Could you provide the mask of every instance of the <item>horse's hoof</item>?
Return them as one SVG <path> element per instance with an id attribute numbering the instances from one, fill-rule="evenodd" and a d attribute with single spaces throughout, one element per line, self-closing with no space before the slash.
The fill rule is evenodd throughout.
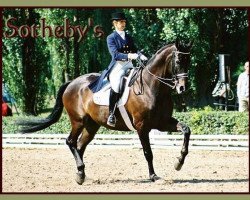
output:
<path id="1" fill-rule="evenodd" d="M 153 175 L 150 175 L 150 179 L 153 183 L 154 182 L 161 179 L 160 177 L 155 174 L 151 174 Z"/>
<path id="2" fill-rule="evenodd" d="M 178 161 L 180 160 L 176 161 L 175 166 L 174 164 L 175 170 L 180 171 L 183 165 L 183 163 L 181 163 Z"/>
<path id="3" fill-rule="evenodd" d="M 82 185 L 85 179 L 85 173 L 81 174 L 83 173 L 76 173 L 76 179 L 75 179 L 78 184 L 81 185 Z"/>

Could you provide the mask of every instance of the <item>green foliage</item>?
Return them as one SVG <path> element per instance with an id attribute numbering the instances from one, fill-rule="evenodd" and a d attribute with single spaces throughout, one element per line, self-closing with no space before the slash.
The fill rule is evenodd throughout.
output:
<path id="1" fill-rule="evenodd" d="M 248 113 L 233 112 L 211 111 L 211 108 L 207 107 L 206 109 L 201 111 L 197 110 L 189 112 L 175 112 L 174 117 L 180 121 L 186 124 L 190 127 L 192 134 L 204 134 L 208 135 L 215 134 L 235 134 L 244 135 L 248 134 L 249 130 L 249 126 Z M 64 113 L 58 123 L 54 124 L 48 128 L 38 132 L 39 133 L 44 133 L 51 134 L 62 133 L 69 134 L 71 126 L 67 115 Z M 31 117 L 15 116 L 13 117 L 4 117 L 2 126 L 3 128 L 3 133 L 18 133 L 18 128 L 14 121 L 21 119 L 34 119 Z M 120 131 L 108 130 L 102 126 L 97 133 L 102 134 L 130 134 L 133 132 L 124 132 Z M 40 116 L 45 118 L 45 115 Z"/>
<path id="2" fill-rule="evenodd" d="M 37 37 L 32 52 L 32 66 L 28 66 L 34 71 L 27 71 L 24 62 L 28 57 L 24 52 L 24 39 L 19 37 L 9 38 L 3 37 L 3 67 L 2 72 L 3 78 L 13 96 L 17 101 L 18 107 L 25 111 L 29 105 L 29 101 L 30 95 L 26 95 L 27 93 L 31 94 L 34 99 L 30 107 L 34 107 L 36 111 L 40 111 L 48 106 L 50 100 L 55 98 L 57 89 L 68 79 L 73 79 L 80 75 L 92 72 L 99 72 L 107 67 L 111 59 L 106 43 L 106 36 L 112 32 L 112 25 L 110 21 L 111 13 L 115 11 L 124 11 L 128 17 L 127 29 L 133 36 L 135 42 L 139 50 L 143 49 L 146 56 L 150 57 L 161 47 L 167 43 L 173 42 L 177 37 L 185 41 L 194 40 L 194 43 L 191 54 L 191 65 L 189 71 L 189 89 L 185 97 L 187 104 L 192 107 L 211 105 L 213 100 L 211 96 L 212 91 L 215 86 L 218 73 L 218 53 L 229 53 L 231 61 L 232 88 L 234 88 L 239 73 L 243 70 L 242 66 L 247 59 L 248 18 L 247 9 L 241 8 L 158 8 L 135 9 L 133 8 L 103 9 L 97 8 L 93 9 L 75 8 L 39 8 L 37 9 L 30 9 L 34 14 L 32 20 L 38 25 L 40 19 L 45 18 L 47 25 L 51 26 L 62 25 L 65 18 L 70 19 L 70 24 L 84 26 L 88 25 L 88 19 L 92 18 L 95 25 L 100 25 L 105 33 L 104 37 L 96 39 L 93 35 L 93 27 L 89 29 L 83 41 L 77 43 L 75 38 Z M 32 17 L 26 8 L 5 8 L 3 11 L 3 30 L 6 30 L 5 24 L 5 20 L 11 17 L 17 18 L 15 26 L 27 24 L 27 20 Z M 24 75 L 30 73 L 30 80 Z M 35 86 L 29 85 L 29 81 L 34 83 Z M 33 86 L 36 90 L 31 90 Z"/>
<path id="3" fill-rule="evenodd" d="M 3 79 L 11 93 L 16 100 L 20 108 L 29 112 L 32 110 L 27 108 L 27 103 L 35 112 L 30 112 L 33 114 L 37 111 L 44 109 L 47 105 L 46 100 L 47 102 L 46 95 L 48 92 L 48 86 L 46 81 L 51 79 L 49 60 L 49 51 L 46 50 L 46 43 L 43 38 L 38 38 L 34 41 L 33 39 L 34 45 L 30 50 L 31 39 L 30 37 L 23 39 L 19 37 L 7 38 L 3 37 Z M 28 12 L 27 9 L 4 9 L 4 17 L 5 21 L 10 16 L 18 19 L 13 24 L 18 27 L 25 21 L 31 18 L 31 13 L 34 14 L 32 21 L 36 22 L 39 15 L 36 13 Z M 36 102 L 32 104 L 34 105 L 29 105 L 31 102 Z M 6 27 L 3 28 L 6 30 Z"/>
<path id="4" fill-rule="evenodd" d="M 110 61 L 110 56 L 106 44 L 106 39 L 107 33 L 111 33 L 111 24 L 109 20 L 112 10 L 108 9 L 71 9 L 65 8 L 63 9 L 54 8 L 50 9 L 4 9 L 3 16 L 3 25 L 9 17 L 14 17 L 17 19 L 14 25 L 18 27 L 22 25 L 27 25 L 27 20 L 33 20 L 36 25 L 40 27 L 40 20 L 45 18 L 45 25 L 53 27 L 63 25 L 64 19 L 68 19 L 71 25 L 80 25 L 82 28 L 88 26 L 89 17 L 93 19 L 93 27 L 88 27 L 88 30 L 84 38 L 81 42 L 76 42 L 77 37 L 67 38 L 62 38 L 48 37 L 48 30 L 46 30 L 46 37 L 39 36 L 35 40 L 35 44 L 30 55 L 25 55 L 24 42 L 33 38 L 29 37 L 25 39 L 18 36 L 11 38 L 3 38 L 3 78 L 11 93 L 17 101 L 18 107 L 29 114 L 36 114 L 28 111 L 27 107 L 32 107 L 38 112 L 47 107 L 51 98 L 55 98 L 57 90 L 64 82 L 72 79 L 84 74 L 92 72 L 98 72 L 107 67 Z M 93 28 L 96 25 L 101 25 L 106 36 L 97 39 L 94 36 Z M 29 59 L 30 67 L 24 62 Z M 28 106 L 27 103 L 30 99 L 34 99 Z M 35 15 L 29 15 L 30 11 Z M 7 30 L 6 25 L 3 30 Z"/>
<path id="5" fill-rule="evenodd" d="M 166 41 L 175 41 L 176 38 L 178 38 L 185 41 L 199 37 L 198 36 L 198 30 L 199 30 L 197 25 L 194 21 L 193 15 L 195 14 L 196 10 L 197 9 L 157 9 L 157 14 L 159 19 L 161 19 L 164 24 L 163 31 L 161 34 L 161 38 L 162 38 Z"/>
<path id="6" fill-rule="evenodd" d="M 19 47 L 22 45 L 22 41 L 17 37 L 10 39 L 6 39 L 4 36 L 2 39 L 3 44 L 2 49 L 2 60 L 3 66 L 2 70 L 3 82 L 7 83 L 8 88 L 13 96 L 16 97 L 17 104 L 21 106 L 24 98 L 21 94 L 24 88 L 24 83 L 22 73 L 22 49 Z M 8 18 L 8 16 L 16 17 L 16 18 L 20 19 L 21 17 L 20 13 L 20 9 L 12 9 L 8 10 L 4 9 L 3 12 L 3 24 L 5 23 L 4 20 Z M 2 30 L 6 30 L 5 26 Z"/>
<path id="7" fill-rule="evenodd" d="M 165 43 L 163 39 L 159 37 L 159 35 L 162 31 L 163 26 L 163 22 L 157 17 L 157 13 L 156 9 L 124 9 L 124 11 L 128 17 L 128 23 L 127 28 L 133 36 L 135 42 L 138 49 L 139 50 L 144 50 L 145 55 L 149 57 L 155 53 L 158 49 L 162 47 L 164 43 Z"/>
<path id="8" fill-rule="evenodd" d="M 191 106 L 204 106 L 210 104 L 212 99 L 211 96 L 212 91 L 216 83 L 218 75 L 218 54 L 222 53 L 230 54 L 230 67 L 232 76 L 235 77 L 238 73 L 238 64 L 247 59 L 247 32 L 248 28 L 247 17 L 247 9 L 211 9 L 203 8 L 199 9 L 185 8 L 172 8 L 170 9 L 157 9 L 157 16 L 164 24 L 162 32 L 160 34 L 161 38 L 168 42 L 179 38 L 183 40 L 194 40 L 194 45 L 192 49 L 192 56 L 191 65 L 189 72 L 189 78 L 190 85 L 189 90 L 186 96 L 186 99 Z M 236 79 L 232 79 L 234 86 L 235 84 Z"/>
<path id="9" fill-rule="evenodd" d="M 249 130 L 249 126 L 248 113 L 244 113 L 231 111 L 227 112 L 219 111 L 213 111 L 208 106 L 205 110 L 199 111 L 194 111 L 183 113 L 174 113 L 174 117 L 180 121 L 183 122 L 189 126 L 192 132 L 192 134 L 224 134 L 248 134 Z"/>

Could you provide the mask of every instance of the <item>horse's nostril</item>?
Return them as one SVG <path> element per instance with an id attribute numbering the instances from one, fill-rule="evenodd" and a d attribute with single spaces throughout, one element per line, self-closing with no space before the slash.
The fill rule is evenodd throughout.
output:
<path id="1" fill-rule="evenodd" d="M 180 86 L 180 90 L 181 92 L 185 91 L 185 87 L 184 86 Z"/>

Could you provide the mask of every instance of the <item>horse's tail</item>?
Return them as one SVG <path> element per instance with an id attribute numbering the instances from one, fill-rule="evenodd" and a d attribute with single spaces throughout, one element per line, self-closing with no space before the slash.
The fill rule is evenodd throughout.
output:
<path id="1" fill-rule="evenodd" d="M 63 94 L 70 82 L 67 82 L 61 86 L 58 92 L 55 105 L 51 113 L 48 117 L 44 119 L 28 120 L 29 121 L 23 120 L 21 122 L 21 120 L 16 123 L 22 127 L 20 131 L 23 133 L 30 133 L 45 129 L 46 128 L 57 122 L 60 118 L 64 107 L 62 99 Z"/>

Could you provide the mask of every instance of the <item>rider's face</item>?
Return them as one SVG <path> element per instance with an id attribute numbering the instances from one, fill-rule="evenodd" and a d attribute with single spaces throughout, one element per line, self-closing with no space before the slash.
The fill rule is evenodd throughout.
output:
<path id="1" fill-rule="evenodd" d="M 117 30 L 122 31 L 126 28 L 126 20 L 114 20 L 114 25 Z"/>

